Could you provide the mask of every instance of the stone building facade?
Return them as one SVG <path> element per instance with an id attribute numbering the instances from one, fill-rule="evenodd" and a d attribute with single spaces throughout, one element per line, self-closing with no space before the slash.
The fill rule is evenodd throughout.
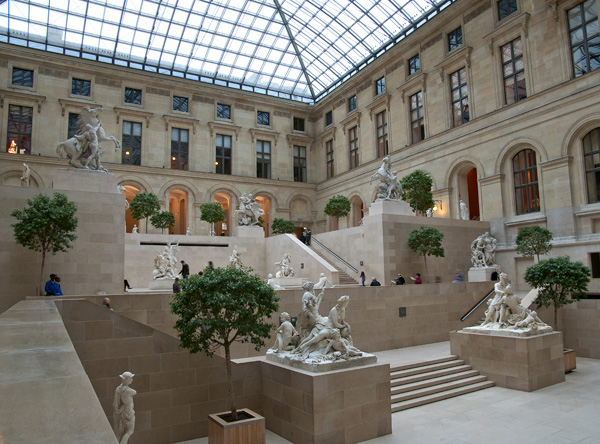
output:
<path id="1" fill-rule="evenodd" d="M 321 100 L 312 105 L 0 43 L 0 138 L 7 147 L 0 156 L 0 185 L 19 185 L 23 161 L 32 167 L 31 186 L 48 187 L 56 173 L 67 162 L 56 158 L 56 145 L 69 137 L 69 123 L 83 106 L 103 107 L 101 118 L 106 134 L 116 136 L 124 145 L 120 151 L 105 143 L 104 163 L 131 197 L 142 190 L 157 194 L 162 206 L 177 215 L 173 234 L 208 234 L 209 225 L 200 221 L 200 203 L 217 200 L 228 210 L 228 220 L 217 227 L 218 234 L 231 235 L 236 222 L 232 215 L 241 194 L 250 192 L 264 205 L 267 233 L 274 217 L 292 220 L 299 230 L 310 225 L 314 234 L 359 225 L 376 194 L 369 180 L 385 155 L 390 155 L 399 178 L 419 168 L 432 176 L 437 218 L 460 218 L 459 202 L 467 203 L 470 219 L 488 221 L 499 245 L 498 261 L 518 282 L 533 259 L 515 257 L 514 240 L 520 227 L 540 225 L 552 230 L 555 240 L 553 255 L 566 254 L 591 266 L 594 276 L 600 276 L 600 64 L 598 57 L 598 0 L 592 0 L 457 1 Z M 350 197 L 352 214 L 338 222 L 322 213 L 327 200 L 338 193 Z M 127 232 L 131 231 L 134 221 L 127 217 Z M 591 289 L 600 290 L 597 280 L 592 281 Z"/>

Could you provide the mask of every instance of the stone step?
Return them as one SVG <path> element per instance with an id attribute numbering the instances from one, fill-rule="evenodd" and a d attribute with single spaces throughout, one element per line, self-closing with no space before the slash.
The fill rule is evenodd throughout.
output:
<path id="1" fill-rule="evenodd" d="M 449 356 L 432 360 L 427 361 L 415 362 L 403 365 L 390 368 L 390 372 L 394 372 L 409 369 L 416 368 L 428 365 L 433 364 L 441 363 L 450 361 L 454 361 L 458 358 L 453 355 L 449 355 Z"/>
<path id="2" fill-rule="evenodd" d="M 404 393 L 396 394 L 391 396 L 391 403 L 393 404 L 440 393 L 471 385 L 482 382 L 487 381 L 487 377 L 477 374 L 457 380 L 446 381 L 443 377 L 434 385 L 426 385 Z"/>
<path id="3" fill-rule="evenodd" d="M 464 361 L 456 359 L 455 360 L 433 364 L 429 364 L 398 371 L 396 370 L 390 370 L 390 379 L 395 380 L 415 375 L 423 374 L 428 372 L 440 370 L 459 366 L 464 365 Z"/>
<path id="4" fill-rule="evenodd" d="M 308 246 L 311 250 L 328 263 L 338 271 L 339 285 L 359 285 L 359 282 L 355 279 L 342 270 L 338 269 L 339 268 L 318 251 L 314 249 L 310 246 Z"/>
<path id="5" fill-rule="evenodd" d="M 428 395 L 417 398 L 399 402 L 392 402 L 392 413 L 393 413 L 420 406 L 469 393 L 494 386 L 493 381 L 485 381 L 469 385 L 452 389 L 446 391 Z"/>
<path id="6" fill-rule="evenodd" d="M 455 366 L 457 367 L 451 367 L 439 370 L 407 377 L 396 379 L 391 379 L 391 387 L 399 387 L 405 385 L 412 384 L 418 382 L 443 376 L 453 375 L 459 373 L 471 370 L 472 366 L 466 365 Z"/>
<path id="7" fill-rule="evenodd" d="M 391 392 L 392 396 L 416 390 L 423 389 L 427 387 L 432 387 L 437 385 L 456 381 L 467 378 L 480 376 L 479 372 L 473 369 L 469 366 L 465 366 L 466 368 L 461 371 L 449 374 L 437 374 L 439 372 L 433 372 L 438 375 L 436 377 L 432 374 L 427 374 L 427 378 L 411 382 L 406 382 L 399 386 Z"/>

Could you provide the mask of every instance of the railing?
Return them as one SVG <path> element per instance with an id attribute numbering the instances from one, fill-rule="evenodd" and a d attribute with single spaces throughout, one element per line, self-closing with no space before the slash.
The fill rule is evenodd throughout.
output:
<path id="1" fill-rule="evenodd" d="M 358 272 L 358 269 L 357 269 L 342 258 L 335 253 L 314 237 L 312 237 L 311 241 L 314 241 L 326 251 L 349 268 L 350 269 L 355 272 Z"/>
<path id="2" fill-rule="evenodd" d="M 463 321 L 469 316 L 481 305 L 490 297 L 491 297 L 495 290 L 493 289 L 488 293 L 477 303 L 464 315 L 461 317 L 461 321 Z"/>

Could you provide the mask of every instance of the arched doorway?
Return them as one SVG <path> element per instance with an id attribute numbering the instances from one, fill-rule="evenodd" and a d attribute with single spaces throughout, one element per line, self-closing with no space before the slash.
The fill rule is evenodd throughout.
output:
<path id="1" fill-rule="evenodd" d="M 260 225 L 264 228 L 265 237 L 269 236 L 270 220 L 270 207 L 271 203 L 270 198 L 263 196 L 257 196 L 255 201 L 259 204 L 263 206 L 259 207 L 264 211 L 264 215 L 261 216 L 262 223 Z"/>
<path id="2" fill-rule="evenodd" d="M 215 230 L 216 236 L 230 236 L 231 230 L 230 218 L 231 198 L 230 194 L 222 193 L 215 193 L 214 197 L 214 201 L 220 203 L 222 207 L 225 214 L 225 219 L 223 222 L 219 222 L 215 224 Z"/>
<path id="3" fill-rule="evenodd" d="M 169 230 L 169 234 L 178 234 L 182 235 L 186 234 L 187 228 L 187 204 L 188 200 L 187 196 L 187 192 L 179 189 L 173 189 L 169 191 L 169 211 L 175 216 L 175 225 Z"/>
<path id="4" fill-rule="evenodd" d="M 360 226 L 362 220 L 364 216 L 364 207 L 362 199 L 357 196 L 351 197 L 351 208 L 352 226 L 355 227 Z"/>
<path id="5" fill-rule="evenodd" d="M 126 233 L 132 233 L 134 224 L 140 231 L 140 221 L 132 217 L 131 210 L 129 209 L 129 205 L 127 205 L 126 213 L 125 217 L 126 221 Z M 127 202 L 130 204 L 137 194 L 138 194 L 142 191 L 135 186 L 129 185 L 124 185 L 125 191 L 122 192 L 125 196 Z"/>
<path id="6" fill-rule="evenodd" d="M 460 218 L 460 210 L 459 208 L 460 200 L 463 200 L 467 204 L 469 211 L 469 220 L 480 220 L 480 215 L 478 189 L 477 170 L 472 164 L 467 164 L 458 170 L 456 178 L 457 184 L 458 198 L 456 206 L 457 218 Z"/>
<path id="7" fill-rule="evenodd" d="M 294 223 L 295 227 L 294 234 L 298 239 L 302 239 L 302 234 L 303 230 L 309 226 L 310 218 L 310 211 L 309 207 L 308 202 L 305 198 L 301 197 L 295 197 L 290 203 L 290 207 L 291 211 L 290 216 L 290 220 Z"/>

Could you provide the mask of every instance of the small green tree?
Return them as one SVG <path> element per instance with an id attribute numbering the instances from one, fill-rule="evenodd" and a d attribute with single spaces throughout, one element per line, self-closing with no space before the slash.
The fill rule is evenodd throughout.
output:
<path id="1" fill-rule="evenodd" d="M 133 218 L 138 220 L 142 219 L 146 219 L 146 232 L 148 232 L 148 218 L 152 216 L 160 211 L 160 205 L 157 196 L 152 193 L 143 192 L 137 194 L 132 201 L 130 205 L 131 214 Z"/>
<path id="2" fill-rule="evenodd" d="M 428 209 L 432 208 L 435 204 L 431 190 L 433 185 L 433 182 L 429 174 L 421 170 L 416 170 L 399 180 L 402 186 L 402 200 L 408 202 L 415 213 L 420 214 L 425 214 Z"/>
<path id="3" fill-rule="evenodd" d="M 547 254 L 552 248 L 551 242 L 553 238 L 552 233 L 548 230 L 539 226 L 532 227 L 526 227 L 520 228 L 516 240 L 517 247 L 516 248 L 516 252 L 526 257 L 537 255 L 537 260 L 539 263 L 539 256 L 542 254 Z"/>
<path id="4" fill-rule="evenodd" d="M 293 233 L 295 228 L 293 222 L 280 218 L 274 218 L 272 225 L 272 232 L 274 235 L 278 234 Z"/>
<path id="5" fill-rule="evenodd" d="M 181 293 L 172 295 L 171 311 L 179 317 L 175 324 L 182 347 L 187 348 L 192 354 L 201 351 L 210 357 L 222 346 L 224 350 L 232 420 L 237 420 L 237 415 L 231 369 L 231 345 L 235 342 L 253 343 L 257 352 L 261 348 L 275 326 L 269 322 L 271 315 L 278 310 L 278 297 L 273 288 L 265 282 L 249 268 L 235 268 L 229 267 L 212 269 L 207 266 L 202 276 L 194 275 L 183 281 Z"/>
<path id="6" fill-rule="evenodd" d="M 210 235 L 215 236 L 214 224 L 221 221 L 225 220 L 225 214 L 223 210 L 222 205 L 218 202 L 210 202 L 201 204 L 200 208 L 201 214 L 201 220 L 205 221 L 211 224 Z"/>
<path id="7" fill-rule="evenodd" d="M 43 280 L 46 255 L 49 251 L 54 255 L 58 252 L 65 252 L 72 247 L 71 243 L 78 237 L 74 234 L 78 225 L 78 219 L 75 215 L 77 210 L 76 204 L 68 200 L 67 196 L 61 193 L 54 193 L 54 199 L 45 194 L 36 195 L 33 199 L 27 199 L 27 208 L 12 211 L 11 216 L 17 219 L 17 223 L 11 225 L 14 231 L 14 236 L 17 243 L 29 249 L 42 253 L 42 258 L 39 281 L 40 285 L 39 294 L 43 295 Z"/>
<path id="8" fill-rule="evenodd" d="M 554 328 L 556 331 L 557 325 L 557 315 L 558 311 L 562 306 L 567 305 L 579 300 L 588 290 L 587 286 L 590 281 L 590 269 L 581 262 L 571 262 L 569 256 L 563 256 L 561 257 L 544 260 L 526 269 L 524 280 L 533 287 L 538 289 L 538 295 L 536 300 L 537 308 L 554 306 Z"/>
<path id="9" fill-rule="evenodd" d="M 350 201 L 346 196 L 340 195 L 335 195 L 329 199 L 324 209 L 324 214 L 337 218 L 344 217 L 348 215 L 351 209 L 351 205 Z"/>
<path id="10" fill-rule="evenodd" d="M 175 216 L 169 211 L 161 211 L 151 216 L 150 221 L 152 225 L 156 228 L 160 228 L 162 233 L 164 233 L 164 228 L 168 229 L 172 228 L 175 224 Z"/>
<path id="11" fill-rule="evenodd" d="M 409 235 L 408 242 L 409 247 L 419 255 L 422 255 L 424 259 L 426 275 L 428 274 L 427 268 L 426 257 L 429 256 L 444 257 L 444 249 L 442 246 L 442 241 L 444 236 L 442 232 L 436 228 L 423 226 L 419 229 L 412 230 Z"/>

